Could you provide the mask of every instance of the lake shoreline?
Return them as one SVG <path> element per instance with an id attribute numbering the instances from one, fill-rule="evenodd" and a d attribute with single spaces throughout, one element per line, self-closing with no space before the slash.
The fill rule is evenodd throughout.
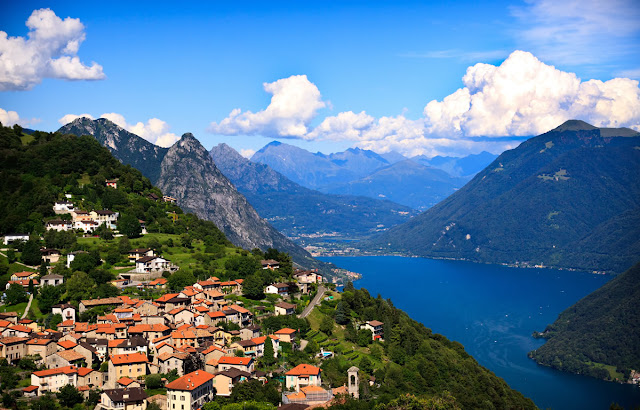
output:
<path id="1" fill-rule="evenodd" d="M 405 311 L 413 318 L 434 331 L 463 344 L 465 348 L 479 363 L 507 381 L 509 385 L 532 399 L 541 408 L 575 408 L 594 409 L 607 408 L 613 401 L 631 409 L 640 402 L 640 390 L 635 386 L 622 383 L 606 383 L 602 380 L 566 372 L 540 365 L 528 356 L 528 352 L 538 348 L 546 341 L 532 338 L 532 331 L 542 329 L 555 320 L 562 311 L 613 278 L 613 275 L 594 275 L 587 271 L 545 268 L 535 268 L 515 271 L 515 267 L 458 260 L 419 257 L 366 255 L 325 257 L 321 258 L 343 269 L 363 274 L 356 287 L 364 287 L 373 295 L 378 294 L 393 301 L 394 305 Z"/>

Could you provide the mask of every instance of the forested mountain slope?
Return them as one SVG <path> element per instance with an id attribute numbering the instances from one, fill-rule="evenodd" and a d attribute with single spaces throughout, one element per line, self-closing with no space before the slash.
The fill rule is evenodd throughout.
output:
<path id="1" fill-rule="evenodd" d="M 369 248 L 384 252 L 401 252 L 420 256 L 465 259 L 478 262 L 549 266 L 620 273 L 640 258 L 640 134 L 630 129 L 600 129 L 580 121 L 569 121 L 555 129 L 528 140 L 515 149 L 505 152 L 461 189 L 434 207 L 404 224 L 391 229 L 368 243 Z"/>

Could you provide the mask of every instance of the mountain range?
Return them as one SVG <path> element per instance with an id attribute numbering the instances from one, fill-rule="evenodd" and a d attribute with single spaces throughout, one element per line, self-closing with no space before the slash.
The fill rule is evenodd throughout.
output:
<path id="1" fill-rule="evenodd" d="M 299 185 L 265 164 L 253 162 L 243 157 L 227 144 L 220 144 L 213 147 L 209 154 L 222 172 L 248 200 L 253 205 L 260 215 L 289 237 L 331 234 L 335 233 L 340 237 L 361 238 L 407 221 L 410 217 L 417 214 L 413 209 L 392 202 L 358 196 L 342 195 L 329 195 Z"/>
<path id="2" fill-rule="evenodd" d="M 472 154 L 462 157 L 437 156 L 430 158 L 423 155 L 412 157 L 412 160 L 426 166 L 440 169 L 455 177 L 460 177 L 469 179 L 482 170 L 494 160 L 497 158 L 497 155 L 484 151 L 478 154 Z"/>
<path id="3" fill-rule="evenodd" d="M 440 169 L 423 165 L 411 159 L 406 159 L 379 169 L 363 178 L 345 183 L 321 188 L 321 192 L 366 196 L 365 197 L 386 199 L 419 210 L 426 210 L 451 194 L 465 183 L 467 179 L 454 177 Z"/>
<path id="4" fill-rule="evenodd" d="M 487 152 L 462 158 L 446 157 L 436 157 L 432 159 L 422 156 L 407 158 L 396 152 L 381 154 L 357 148 L 350 148 L 345 151 L 331 154 L 313 153 L 298 147 L 274 141 L 261 149 L 252 156 L 251 161 L 265 164 L 286 177 L 304 187 L 327 193 L 342 195 L 358 195 L 376 199 L 386 199 L 419 210 L 424 210 L 432 206 L 464 185 L 469 179 L 497 157 Z"/>
<path id="5" fill-rule="evenodd" d="M 384 166 L 390 165 L 390 162 L 372 151 L 355 148 L 351 148 L 346 151 L 327 155 L 320 153 L 313 153 L 295 146 L 275 141 L 268 144 L 257 152 L 251 157 L 251 161 L 265 164 L 295 182 L 308 188 L 315 189 L 332 184 L 348 182 L 363 177 Z"/>
<path id="6" fill-rule="evenodd" d="M 218 169 L 207 151 L 192 134 L 185 134 L 170 148 L 161 148 L 127 131 L 106 119 L 91 120 L 87 118 L 79 118 L 57 130 L 62 134 L 92 135 L 103 145 L 107 147 L 117 159 L 138 169 L 166 194 L 176 198 L 179 205 L 185 210 L 193 213 L 204 219 L 213 221 L 234 245 L 248 249 L 259 248 L 265 250 L 270 247 L 288 252 L 296 262 L 308 267 L 326 266 L 312 258 L 308 252 L 287 238 L 259 216 L 255 210 Z"/>
<path id="7" fill-rule="evenodd" d="M 505 152 L 462 188 L 432 208 L 404 224 L 393 228 L 363 245 L 379 252 L 398 252 L 428 257 L 462 259 L 478 262 L 549 266 L 620 273 L 640 259 L 640 144 L 640 133 L 627 129 L 597 128 L 581 121 L 571 120 L 551 131 L 523 142 L 519 147 Z"/>

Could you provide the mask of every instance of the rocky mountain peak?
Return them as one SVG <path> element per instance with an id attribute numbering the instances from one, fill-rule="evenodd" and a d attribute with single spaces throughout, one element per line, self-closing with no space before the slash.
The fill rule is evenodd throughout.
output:
<path id="1" fill-rule="evenodd" d="M 569 120 L 565 122 L 556 128 L 552 130 L 552 132 L 573 131 L 584 131 L 597 129 L 598 128 L 585 122 L 581 120 L 577 120 Z"/>

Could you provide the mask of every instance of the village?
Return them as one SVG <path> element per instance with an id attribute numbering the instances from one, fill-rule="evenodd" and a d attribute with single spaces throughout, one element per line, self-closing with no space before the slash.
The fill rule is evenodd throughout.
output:
<path id="1" fill-rule="evenodd" d="M 52 329 L 27 318 L 28 308 L 21 317 L 15 312 L 0 313 L 0 357 L 15 365 L 25 358 L 32 359 L 39 369 L 31 373 L 30 384 L 22 389 L 24 397 L 36 397 L 59 392 L 69 384 L 88 398 L 92 391 L 101 393 L 97 408 L 107 410 L 145 410 L 151 402 L 162 410 L 196 410 L 218 397 L 229 397 L 238 384 L 256 380 L 263 384 L 275 379 L 281 383 L 281 409 L 299 409 L 326 405 L 339 395 L 359 396 L 359 369 L 354 366 L 348 369 L 347 384 L 332 386 L 323 381 L 319 361 L 333 356 L 334 352 L 321 350 L 311 363 L 302 363 L 292 366 L 286 361 L 286 354 L 304 350 L 309 343 L 305 338 L 318 332 L 302 332 L 298 327 L 265 328 L 260 324 L 270 317 L 304 318 L 324 299 L 332 299 L 334 286 L 315 270 L 295 269 L 291 281 L 269 283 L 263 290 L 265 297 L 259 304 L 244 305 L 242 298 L 244 279 L 222 280 L 214 276 L 196 282 L 178 291 L 168 289 L 168 276 L 178 271 L 179 267 L 149 248 L 135 248 L 128 251 L 128 260 L 135 268 L 124 270 L 110 283 L 120 290 L 131 288 L 161 295 L 153 300 L 122 295 L 104 298 L 81 300 L 77 306 L 70 303 L 58 303 L 51 307 L 51 315 L 59 315 L 61 321 Z M 46 230 L 90 233 L 103 224 L 115 230 L 119 213 L 106 210 L 88 212 L 77 209 L 72 201 L 61 201 L 54 204 L 55 214 L 71 214 L 72 220 L 53 220 L 46 223 Z M 13 272 L 6 287 L 19 286 L 30 293 L 43 286 L 64 287 L 66 277 L 41 270 Z M 42 262 L 50 271 L 51 265 L 64 264 L 68 269 L 77 255 L 86 251 L 63 253 L 56 249 L 42 248 Z M 359 325 L 373 341 L 383 340 L 383 322 L 372 320 Z M 260 260 L 261 269 L 277 274 L 281 262 L 272 259 Z M 80 317 L 89 310 L 105 313 L 95 317 L 95 321 L 81 321 Z M 30 238 L 18 235 L 5 235 L 4 245 Z M 306 295 L 307 307 L 290 303 L 302 295 Z M 149 391 L 159 387 L 162 391 L 152 396 Z M 106 181 L 107 186 L 115 187 L 116 181 Z M 144 222 L 140 221 L 143 235 Z"/>

